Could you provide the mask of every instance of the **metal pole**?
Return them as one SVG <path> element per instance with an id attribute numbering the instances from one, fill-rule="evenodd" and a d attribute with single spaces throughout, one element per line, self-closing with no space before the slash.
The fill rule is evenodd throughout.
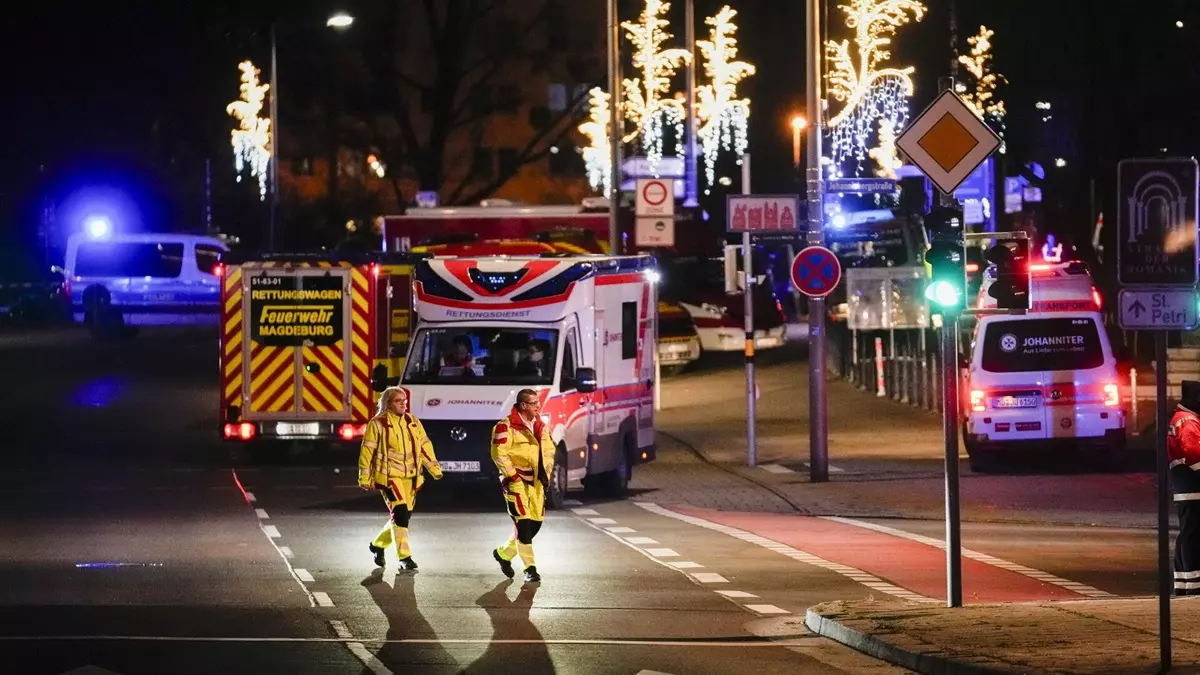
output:
<path id="1" fill-rule="evenodd" d="M 685 165 L 685 195 L 683 206 L 689 208 L 698 206 L 698 164 L 696 135 L 697 119 L 695 113 L 696 61 L 694 0 L 685 0 L 685 42 L 689 57 L 686 92 L 687 99 L 686 128 L 687 139 Z"/>
<path id="2" fill-rule="evenodd" d="M 751 234 L 747 231 L 742 234 L 744 316 L 747 411 L 747 464 L 751 467 L 757 466 L 756 413 L 756 386 L 754 357 L 755 353 L 755 334 L 753 318 L 753 296 L 752 291 L 754 283 Z M 751 178 L 750 155 L 745 153 L 742 157 L 742 195 L 751 195 Z"/>
<path id="3" fill-rule="evenodd" d="M 275 248 L 276 232 L 276 213 L 278 205 L 279 184 L 278 136 L 279 132 L 278 117 L 278 100 L 279 94 L 277 68 L 276 24 L 273 20 L 270 25 L 271 61 L 270 104 L 270 178 L 271 190 L 269 210 L 269 220 L 267 250 L 273 252 Z"/>
<path id="4" fill-rule="evenodd" d="M 943 388 L 945 459 L 947 597 L 947 607 L 962 607 L 961 553 L 959 487 L 958 443 L 958 402 L 957 315 L 943 314 L 943 323 L 940 339 L 943 374 Z"/>
<path id="5" fill-rule="evenodd" d="M 608 0 L 608 73 L 610 100 L 610 120 L 609 127 L 611 163 L 610 172 L 609 250 L 612 255 L 620 254 L 619 214 L 621 173 L 621 139 L 623 132 L 621 120 L 620 59 L 619 39 L 620 23 L 619 19 L 618 0 Z"/>
<path id="6" fill-rule="evenodd" d="M 821 174 L 822 138 L 824 124 L 821 96 L 822 60 L 823 46 L 820 36 L 820 8 L 818 0 L 806 0 L 806 14 L 807 20 L 806 43 L 807 63 L 806 100 L 808 128 L 807 195 L 809 212 L 808 235 L 807 240 L 810 245 L 823 245 L 823 183 Z M 826 301 L 824 297 L 809 297 L 809 350 L 810 482 L 824 482 L 828 480 L 826 375 L 825 368 L 827 337 L 825 331 Z"/>
<path id="7" fill-rule="evenodd" d="M 1155 331 L 1156 384 L 1156 426 L 1157 510 L 1157 537 L 1160 647 L 1160 672 L 1167 672 L 1171 667 L 1172 659 L 1170 601 L 1173 585 L 1172 563 L 1170 556 L 1169 527 L 1169 508 L 1171 488 L 1168 481 L 1169 465 L 1167 451 L 1167 434 L 1170 412 L 1167 406 L 1168 387 L 1167 378 L 1167 332 Z"/>

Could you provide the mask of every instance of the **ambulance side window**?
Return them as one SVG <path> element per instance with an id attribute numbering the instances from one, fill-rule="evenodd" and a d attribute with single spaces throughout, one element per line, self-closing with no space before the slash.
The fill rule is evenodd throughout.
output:
<path id="1" fill-rule="evenodd" d="M 576 377 L 576 367 L 577 361 L 576 356 L 577 334 L 576 330 L 573 326 L 568 333 L 567 339 L 565 343 L 562 365 L 560 375 L 560 388 L 565 391 L 577 388 Z"/>
<path id="2" fill-rule="evenodd" d="M 637 333 L 638 327 L 637 306 L 638 302 L 624 302 L 622 305 L 622 360 L 635 359 L 637 355 Z"/>

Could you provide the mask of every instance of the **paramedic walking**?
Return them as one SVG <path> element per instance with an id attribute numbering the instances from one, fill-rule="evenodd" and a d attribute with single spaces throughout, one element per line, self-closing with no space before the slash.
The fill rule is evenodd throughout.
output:
<path id="1" fill-rule="evenodd" d="M 418 568 L 410 553 L 408 528 L 416 497 L 424 481 L 423 470 L 427 470 L 434 479 L 441 479 L 443 474 L 435 456 L 433 447 L 420 421 L 407 411 L 407 394 L 399 387 L 389 387 L 382 392 L 377 413 L 366 426 L 360 451 L 358 485 L 365 490 L 376 489 L 382 494 L 390 513 L 389 521 L 369 547 L 376 565 L 383 567 L 385 563 L 384 552 L 394 541 L 401 569 L 414 570 Z"/>
<path id="2" fill-rule="evenodd" d="M 1178 515 L 1179 531 L 1176 539 L 1174 557 L 1174 583 L 1175 595 L 1200 595 L 1200 382 L 1185 380 L 1182 384 L 1181 399 L 1168 430 L 1168 454 L 1174 498 Z"/>
<path id="3" fill-rule="evenodd" d="M 491 445 L 491 455 L 498 469 L 508 512 L 515 525 L 513 537 L 499 548 L 493 550 L 493 557 L 499 564 L 503 573 L 511 579 L 514 575 L 512 561 L 518 554 L 524 564 L 524 580 L 529 583 L 539 582 L 541 578 L 536 567 L 532 542 L 542 524 L 545 506 L 545 489 L 553 472 L 555 450 L 549 435 L 549 430 L 540 417 L 540 400 L 536 391 L 522 388 L 517 395 L 517 400 L 509 415 L 494 426 Z"/>

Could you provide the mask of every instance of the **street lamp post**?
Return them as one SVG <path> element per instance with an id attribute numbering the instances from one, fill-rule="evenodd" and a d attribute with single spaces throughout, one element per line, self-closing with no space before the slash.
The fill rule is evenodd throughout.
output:
<path id="1" fill-rule="evenodd" d="M 278 137 L 279 133 L 278 106 L 279 93 L 277 59 L 277 20 L 270 23 L 270 64 L 271 72 L 269 109 L 270 119 L 270 154 L 271 158 L 270 171 L 271 196 L 269 208 L 268 251 L 273 251 L 275 247 L 276 224 L 279 196 L 279 174 Z M 338 12 L 327 18 L 326 26 L 335 29 L 343 29 L 349 27 L 354 21 L 354 17 L 344 12 Z"/>

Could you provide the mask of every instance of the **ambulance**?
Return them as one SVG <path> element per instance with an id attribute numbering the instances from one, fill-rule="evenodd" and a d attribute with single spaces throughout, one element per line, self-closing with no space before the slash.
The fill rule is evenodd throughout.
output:
<path id="1" fill-rule="evenodd" d="M 411 315 L 411 277 L 415 254 L 271 254 L 246 257 L 234 252 L 223 256 L 215 271 L 221 282 L 220 379 L 220 432 L 225 441 L 265 446 L 264 441 L 339 443 L 357 442 L 373 413 L 378 391 L 403 370 Z"/>
<path id="2" fill-rule="evenodd" d="M 410 410 L 420 418 L 431 439 L 448 482 L 494 484 L 498 477 L 490 456 L 491 431 L 495 423 L 509 415 L 521 388 L 537 390 L 542 402 L 541 414 L 556 447 L 557 459 L 548 492 L 548 504 L 560 509 L 568 491 L 587 485 L 615 497 L 625 492 L 635 465 L 655 459 L 654 407 L 657 277 L 654 261 L 650 256 L 580 255 L 576 256 L 438 257 L 418 261 L 414 270 L 415 324 L 405 366 L 397 384 L 407 391 Z"/>
<path id="3" fill-rule="evenodd" d="M 1024 448 L 1048 452 L 1086 448 L 1102 451 L 1105 459 L 1117 459 L 1125 452 L 1126 426 L 1116 360 L 1101 316 L 1101 298 L 1083 262 L 1031 265 L 1030 310 L 1024 315 L 980 315 L 973 337 L 965 386 L 963 435 L 973 471 L 990 469 L 1004 452 Z M 984 309 L 997 306 L 986 291 L 994 280 L 989 271 L 981 287 L 977 306 Z"/>

